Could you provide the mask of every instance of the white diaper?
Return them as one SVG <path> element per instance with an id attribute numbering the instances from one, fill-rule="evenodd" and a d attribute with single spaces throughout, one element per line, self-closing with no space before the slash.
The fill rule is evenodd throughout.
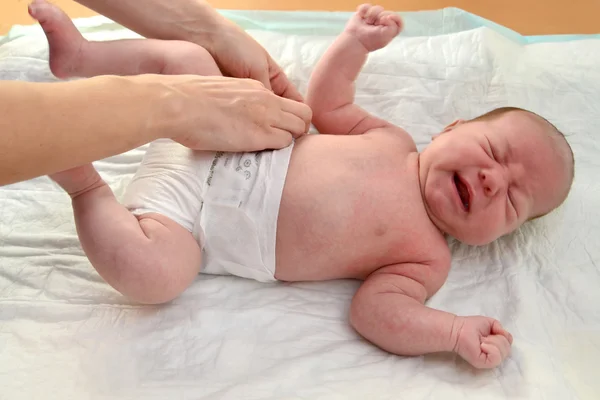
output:
<path id="1" fill-rule="evenodd" d="M 203 251 L 202 272 L 219 275 L 234 275 L 265 282 L 275 280 L 275 251 L 277 222 L 281 198 L 293 145 L 281 150 L 250 153 L 233 153 L 193 151 L 173 141 L 162 139 L 151 144 L 140 167 L 126 191 L 123 204 L 136 215 L 154 212 L 168 217 L 181 225 L 193 234 Z"/>

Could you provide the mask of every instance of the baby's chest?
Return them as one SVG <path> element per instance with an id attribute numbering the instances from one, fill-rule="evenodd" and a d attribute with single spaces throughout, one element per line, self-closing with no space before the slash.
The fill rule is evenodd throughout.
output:
<path id="1" fill-rule="evenodd" d="M 385 263 L 417 262 L 424 261 L 424 258 L 436 258 L 438 250 L 444 254 L 447 243 L 443 235 L 431 221 L 426 211 L 419 188 L 418 181 L 415 177 L 397 175 L 394 180 L 372 184 L 370 191 L 373 195 L 368 201 L 362 200 L 361 223 L 374 247 L 386 255 Z"/>

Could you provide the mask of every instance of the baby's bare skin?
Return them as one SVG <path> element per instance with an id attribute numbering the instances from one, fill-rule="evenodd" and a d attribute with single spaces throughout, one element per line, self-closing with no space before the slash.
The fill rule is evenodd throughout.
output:
<path id="1" fill-rule="evenodd" d="M 298 138 L 293 149 L 279 211 L 277 235 L 275 278 L 284 281 L 315 281 L 355 277 L 364 282 L 352 300 L 350 322 L 361 335 L 385 350 L 402 355 L 417 355 L 452 350 L 477 368 L 494 368 L 508 356 L 513 337 L 494 319 L 481 316 L 464 317 L 426 307 L 425 302 L 445 283 L 450 266 L 450 253 L 444 234 L 450 234 L 469 244 L 485 244 L 518 228 L 525 220 L 549 212 L 562 201 L 568 173 L 546 131 L 546 123 L 525 113 L 511 112 L 495 119 L 469 122 L 457 121 L 420 154 L 407 131 L 369 114 L 354 104 L 354 82 L 370 52 L 386 46 L 401 30 L 401 18 L 376 6 L 362 5 L 316 67 L 311 79 L 307 101 L 314 113 L 314 123 L 321 134 Z M 90 164 L 52 176 L 71 196 L 82 247 L 103 279 L 122 293 L 141 302 L 160 303 L 178 296 L 195 278 L 202 254 L 192 234 L 165 216 L 150 213 L 136 219 L 118 201 Z M 144 73 L 179 73 L 220 74 L 206 50 L 183 44 L 185 54 L 195 54 L 195 64 L 180 55 L 178 42 L 140 41 L 102 44 L 103 62 L 113 73 L 134 74 L 141 65 L 151 68 Z M 86 77 L 98 73 L 98 62 L 89 67 L 76 56 L 77 66 L 53 63 L 55 70 Z M 99 44 L 86 42 L 88 52 Z M 71 45 L 83 38 L 70 37 Z M 73 54 L 62 57 L 73 62 Z"/>
<path id="2" fill-rule="evenodd" d="M 366 279 L 371 273 L 384 266 L 412 262 L 422 263 L 432 274 L 427 283 L 433 293 L 442 284 L 448 272 L 450 255 L 444 236 L 431 222 L 423 205 L 418 183 L 418 156 L 413 140 L 400 128 L 381 128 L 358 136 L 336 136 L 330 135 L 308 136 L 297 141 L 293 151 L 280 208 L 277 235 L 277 261 L 276 278 L 287 281 L 321 280 L 347 278 Z"/>

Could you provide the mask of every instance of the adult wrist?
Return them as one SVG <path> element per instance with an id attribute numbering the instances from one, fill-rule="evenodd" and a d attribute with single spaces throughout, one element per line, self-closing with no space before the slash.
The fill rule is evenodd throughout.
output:
<path id="1" fill-rule="evenodd" d="M 170 100 L 173 96 L 173 91 L 171 87 L 155 75 L 135 75 L 133 76 L 106 76 L 87 79 L 90 83 L 95 80 L 97 86 L 101 83 L 104 87 L 113 92 L 115 99 L 115 105 L 120 103 L 121 105 L 130 104 L 127 110 L 128 117 L 124 117 L 120 112 L 117 118 L 126 120 L 129 126 L 126 132 L 130 142 L 135 143 L 136 146 L 162 138 L 168 138 L 170 131 L 169 127 L 173 125 L 172 118 L 169 118 L 169 105 L 174 103 Z"/>
<path id="2" fill-rule="evenodd" d="M 232 27 L 230 22 L 205 1 L 198 0 L 196 3 L 195 16 L 188 20 L 182 28 L 183 35 L 180 39 L 195 43 L 205 48 L 212 54 L 219 41 Z"/>
<path id="3" fill-rule="evenodd" d="M 166 139 L 179 140 L 184 136 L 190 133 L 190 118 L 195 118 L 199 112 L 203 109 L 207 99 L 202 83 L 193 90 L 194 99 L 192 103 L 197 105 L 194 114 L 190 116 L 190 106 L 192 102 L 187 92 L 181 90 L 190 82 L 180 76 L 172 75 L 155 75 L 149 74 L 129 77 L 140 88 L 136 90 L 136 95 L 144 104 L 145 113 L 142 119 L 142 135 L 146 141 L 153 141 L 159 139 Z"/>

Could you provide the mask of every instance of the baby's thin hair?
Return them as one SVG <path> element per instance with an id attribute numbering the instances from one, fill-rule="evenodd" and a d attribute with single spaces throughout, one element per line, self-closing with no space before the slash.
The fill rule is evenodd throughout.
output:
<path id="1" fill-rule="evenodd" d="M 562 147 L 566 150 L 566 155 L 568 159 L 568 164 L 570 169 L 569 174 L 569 180 L 567 190 L 563 200 L 561 203 L 565 201 L 571 189 L 574 180 L 575 166 L 574 154 L 572 149 L 564 134 L 552 123 L 542 116 L 532 111 L 516 107 L 501 107 L 492 110 L 482 115 L 471 120 L 471 121 L 486 120 L 497 118 L 509 112 L 516 111 L 524 112 L 537 117 L 541 119 L 551 127 L 552 133 L 556 135 L 562 143 Z M 531 220 L 542 217 L 551 211 L 542 215 L 535 216 L 529 219 Z M 562 153 L 557 147 L 558 154 Z"/>

